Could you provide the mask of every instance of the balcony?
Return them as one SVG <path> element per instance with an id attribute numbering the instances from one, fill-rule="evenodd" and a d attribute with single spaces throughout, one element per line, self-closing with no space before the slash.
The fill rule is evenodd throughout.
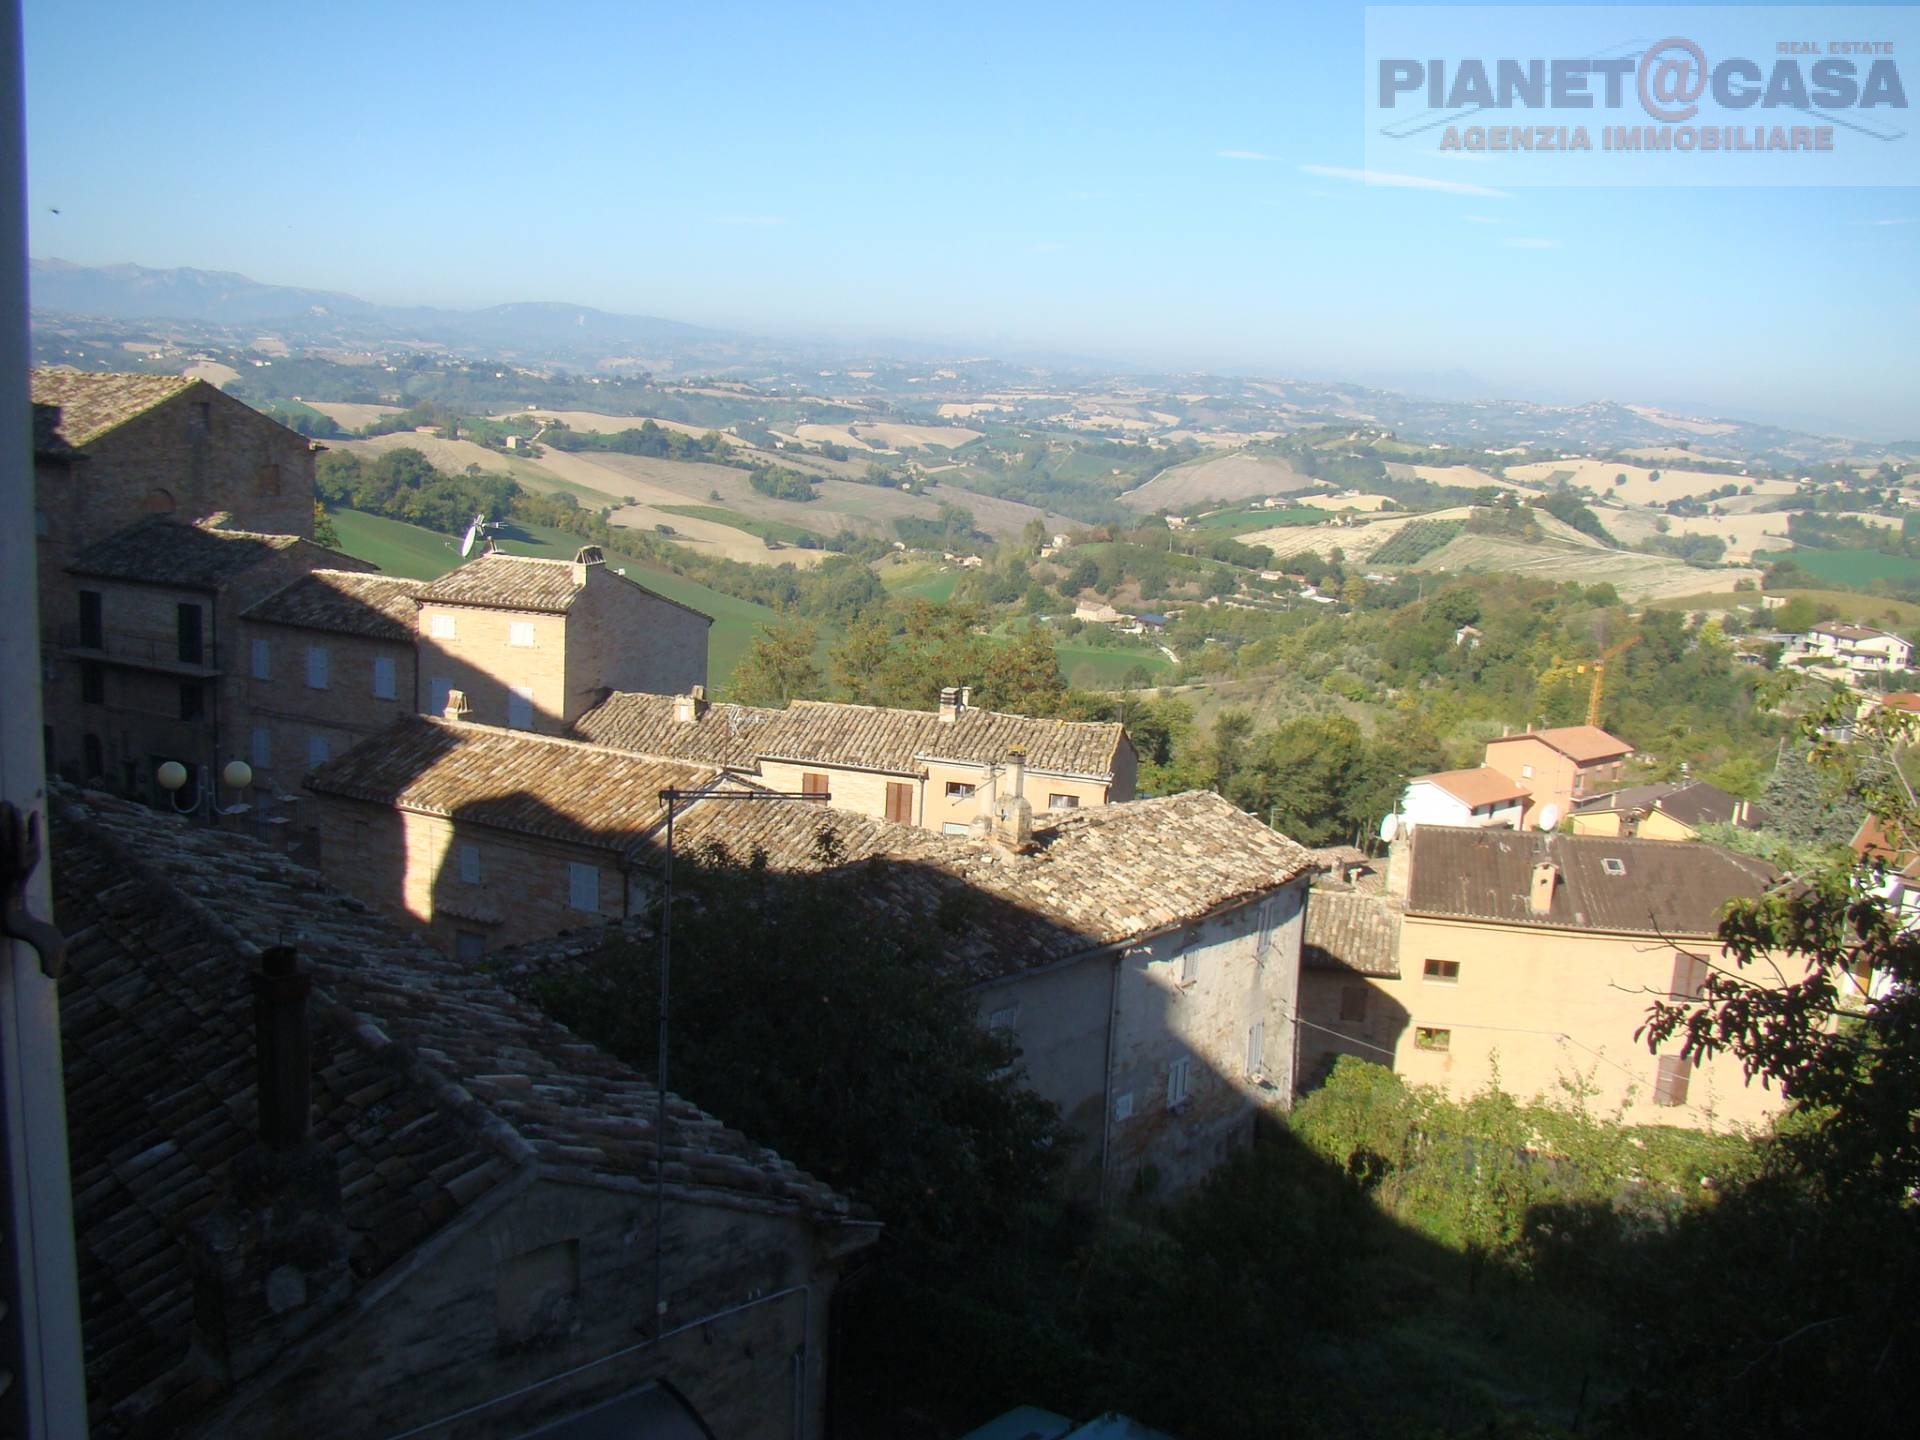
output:
<path id="1" fill-rule="evenodd" d="M 47 648 L 72 658 L 193 678 L 217 678 L 220 673 L 218 647 L 208 640 L 198 643 L 198 660 L 182 660 L 179 636 L 104 629 L 83 637 L 79 626 L 61 626 L 55 631 Z"/>

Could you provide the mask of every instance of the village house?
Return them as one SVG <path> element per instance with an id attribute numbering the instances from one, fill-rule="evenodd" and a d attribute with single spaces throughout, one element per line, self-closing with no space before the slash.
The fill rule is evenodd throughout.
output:
<path id="1" fill-rule="evenodd" d="M 1082 599 L 1076 602 L 1073 618 L 1084 623 L 1094 623 L 1111 624 L 1119 622 L 1128 617 L 1108 603 L 1097 598 L 1091 601 Z"/>
<path id="2" fill-rule="evenodd" d="M 841 1267 L 876 1235 L 831 1189 L 678 1096 L 667 1095 L 662 1133 L 654 1083 L 470 971 L 397 933 L 284 857 L 240 836 L 90 793 L 56 797 L 53 848 L 59 921 L 73 940 L 60 1003 L 90 1429 L 96 1440 L 234 1436 L 457 1434 L 478 1440 L 635 1434 L 781 1440 L 822 1434 L 830 1303 Z"/>
<path id="3" fill-rule="evenodd" d="M 1816 623 L 1802 638 L 1796 649 L 1802 654 L 1831 662 L 1846 671 L 1850 678 L 1866 678 L 1893 674 L 1912 668 L 1912 643 L 1897 635 L 1869 627 L 1834 621 Z"/>
<path id="4" fill-rule="evenodd" d="M 311 441 L 206 383 L 176 376 L 39 369 L 32 374 L 36 548 L 43 618 L 71 614 L 69 563 L 87 548 L 155 514 L 190 523 L 225 514 L 229 529 L 310 538 L 313 524 L 314 447 Z"/>
<path id="5" fill-rule="evenodd" d="M 1598 1114 L 1620 1113 L 1629 1122 L 1717 1129 L 1764 1122 L 1784 1107 L 1778 1093 L 1748 1082 L 1736 1057 L 1723 1055 L 1695 1066 L 1674 1052 L 1653 1056 L 1636 1034 L 1654 1000 L 1697 998 L 1710 967 L 1722 963 L 1718 925 L 1729 900 L 1758 898 L 1777 878 L 1769 865 L 1702 842 L 1682 845 L 1659 840 L 1436 827 L 1417 828 L 1388 864 L 1389 891 L 1404 896 L 1398 977 L 1374 981 L 1406 1017 L 1391 1065 L 1408 1079 L 1465 1098 L 1494 1083 L 1520 1098 L 1582 1099 Z"/>
<path id="6" fill-rule="evenodd" d="M 1527 792 L 1528 798 L 1523 823 L 1531 825 L 1550 804 L 1559 818 L 1564 818 L 1578 801 L 1619 785 L 1625 759 L 1633 752 L 1633 746 L 1595 726 L 1581 725 L 1528 731 L 1487 741 L 1484 765 L 1500 772 Z"/>
<path id="7" fill-rule="evenodd" d="M 569 561 L 485 553 L 451 571 L 418 592 L 418 664 L 424 713 L 442 715 L 449 692 L 463 691 L 475 722 L 558 735 L 610 690 L 683 691 L 706 682 L 709 616 L 647 589 L 606 564 L 598 546 L 585 546 Z"/>
<path id="8" fill-rule="evenodd" d="M 832 806 L 948 834 L 963 834 L 993 801 L 1010 749 L 1022 749 L 1031 803 L 1045 810 L 1069 810 L 1133 799 L 1138 757 L 1121 724 L 1027 717 L 975 708 L 965 687 L 948 687 L 934 712 L 796 699 L 784 709 L 708 703 L 703 694 L 672 695 L 615 693 L 576 721 L 571 734 L 596 744 L 701 764 L 756 778 L 769 789 L 823 795 Z"/>
<path id="9" fill-rule="evenodd" d="M 1397 903 L 1375 889 L 1352 886 L 1330 876 L 1316 881 L 1308 894 L 1300 976 L 1295 1087 L 1297 1094 L 1321 1085 L 1340 1056 L 1347 1055 L 1378 1065 L 1391 1066 L 1407 1024 L 1407 1013 L 1386 984 L 1400 979 L 1401 912 Z"/>
<path id="10" fill-rule="evenodd" d="M 1628 787 L 1586 800 L 1575 807 L 1569 823 L 1572 832 L 1581 835 L 1630 835 L 1644 839 L 1683 841 L 1699 840 L 1704 824 L 1728 824 L 1754 830 L 1765 828 L 1769 817 L 1762 807 L 1702 781 L 1664 782 Z"/>
<path id="11" fill-rule="evenodd" d="M 1398 815 L 1405 826 L 1444 825 L 1520 828 L 1528 797 L 1524 787 L 1500 771 L 1484 765 L 1472 769 L 1442 772 L 1411 778 L 1401 800 Z"/>
<path id="12" fill-rule="evenodd" d="M 229 761 L 246 756 L 249 742 L 245 721 L 249 666 L 243 613 L 255 602 L 317 568 L 370 569 L 361 562 L 291 534 L 261 534 L 155 517 L 81 549 L 67 566 L 69 611 L 42 617 L 47 634 L 43 689 L 49 769 L 72 779 L 109 782 L 122 793 L 170 804 L 155 784 L 155 770 L 168 759 L 184 764 L 192 781 L 182 800 L 191 803 Z"/>
<path id="13" fill-rule="evenodd" d="M 936 936 L 945 962 L 974 987 L 983 1023 L 1016 1032 L 1035 1091 L 1056 1102 L 1084 1139 L 1083 1168 L 1097 1182 L 1130 1184 L 1148 1168 L 1168 1187 L 1188 1183 L 1249 1137 L 1256 1110 L 1288 1103 L 1292 1065 L 1291 1027 L 1308 859 L 1300 848 L 1211 794 L 1034 814 L 1019 757 L 1012 757 L 992 815 L 977 815 L 967 837 L 944 835 L 799 799 L 738 805 L 693 800 L 679 809 L 675 844 L 689 856 L 710 842 L 788 873 L 859 864 L 862 894 L 902 923 Z M 327 870 L 345 890 L 418 926 L 430 940 L 469 962 L 513 944 L 570 932 L 576 949 L 643 920 L 665 849 L 661 790 L 743 788 L 714 769 L 546 737 L 415 716 L 316 771 L 306 783 L 318 798 Z"/>

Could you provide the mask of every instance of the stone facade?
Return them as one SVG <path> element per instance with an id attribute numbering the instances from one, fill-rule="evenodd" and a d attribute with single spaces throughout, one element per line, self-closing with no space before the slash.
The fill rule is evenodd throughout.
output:
<path id="1" fill-rule="evenodd" d="M 249 620 L 243 622 L 242 648 L 232 661 L 241 677 L 245 735 L 235 737 L 236 752 L 254 768 L 258 788 L 280 795 L 297 793 L 299 782 L 311 769 L 415 711 L 417 684 L 414 646 L 393 641 Z"/>

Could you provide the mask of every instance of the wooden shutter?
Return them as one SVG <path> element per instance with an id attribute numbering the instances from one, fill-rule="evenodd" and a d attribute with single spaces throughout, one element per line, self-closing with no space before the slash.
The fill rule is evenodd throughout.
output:
<path id="1" fill-rule="evenodd" d="M 1368 986 L 1362 985 L 1346 985 L 1341 989 L 1340 1021 L 1351 1023 L 1363 1022 L 1367 1019 L 1368 997 Z"/>
<path id="2" fill-rule="evenodd" d="M 1660 1056 L 1658 1060 L 1654 1100 L 1657 1105 L 1668 1107 L 1684 1106 L 1687 1101 L 1692 1062 L 1681 1056 Z"/>
<path id="3" fill-rule="evenodd" d="M 801 789 L 804 794 L 822 803 L 827 800 L 830 789 L 827 776 L 823 773 L 811 772 L 803 772 Z"/>
<path id="4" fill-rule="evenodd" d="M 1670 983 L 1670 996 L 1683 999 L 1702 999 L 1705 981 L 1709 972 L 1709 965 L 1704 957 L 1677 950 L 1674 955 L 1673 971 Z"/>
<path id="5" fill-rule="evenodd" d="M 913 787 L 910 783 L 898 782 L 887 782 L 886 818 L 897 823 L 913 824 Z"/>

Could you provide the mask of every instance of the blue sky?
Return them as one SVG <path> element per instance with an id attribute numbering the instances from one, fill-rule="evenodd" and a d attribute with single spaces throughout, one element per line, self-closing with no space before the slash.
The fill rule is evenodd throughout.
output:
<path id="1" fill-rule="evenodd" d="M 345 290 L 372 300 L 457 306 L 552 298 L 768 334 L 885 337 L 1072 352 L 1152 368 L 1367 378 L 1466 370 L 1502 394 L 1559 401 L 1611 398 L 1920 439 L 1920 193 L 1911 188 L 1516 188 L 1493 196 L 1362 184 L 1334 172 L 1363 169 L 1363 6 L 1287 5 L 518 4 L 294 5 L 25 0 L 32 253 L 78 261 L 237 270 L 263 281 Z"/>

